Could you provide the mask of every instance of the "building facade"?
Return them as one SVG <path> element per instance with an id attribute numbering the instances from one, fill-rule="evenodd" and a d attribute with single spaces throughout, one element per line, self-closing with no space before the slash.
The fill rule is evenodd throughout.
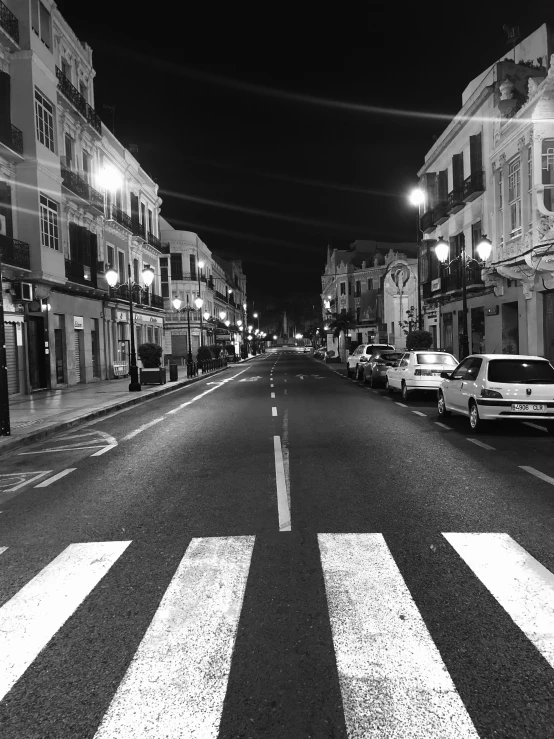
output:
<path id="1" fill-rule="evenodd" d="M 548 25 L 543 25 L 469 84 L 462 96 L 462 108 L 428 153 L 419 175 L 426 198 L 419 221 L 424 238 L 420 251 L 421 284 L 426 329 L 438 322 L 441 347 L 461 358 L 464 334 L 468 336 L 468 350 L 542 355 L 554 360 L 554 302 L 550 296 L 554 288 L 552 252 L 554 241 L 554 201 L 550 196 L 554 180 L 554 70 L 552 64 L 552 33 Z M 432 248 L 441 236 L 450 244 L 450 266 L 440 266 Z M 492 253 L 486 264 L 481 264 L 474 250 L 484 233 L 492 242 Z M 464 277 L 467 296 L 467 323 L 464 319 L 462 296 Z M 464 253 L 468 260 L 464 275 L 461 266 Z"/>
<path id="2" fill-rule="evenodd" d="M 120 281 L 128 280 L 128 264 L 132 267 L 133 296 L 139 306 L 137 313 L 137 343 L 149 336 L 162 342 L 163 306 L 157 290 L 160 286 L 158 219 L 160 203 L 156 186 L 131 155 L 103 125 L 94 108 L 94 72 L 90 46 L 81 43 L 50 0 L 7 0 L 6 9 L 0 16 L 1 99 L 0 104 L 0 233 L 4 279 L 2 292 L 8 340 L 8 361 L 11 393 L 25 393 L 116 377 L 116 367 L 128 369 L 129 320 L 125 289 L 109 290 L 104 274 L 111 260 L 120 273 Z M 140 285 L 140 272 L 145 262 L 153 266 L 158 280 L 146 293 Z"/>
<path id="3" fill-rule="evenodd" d="M 407 313 L 417 300 L 417 245 L 410 243 L 389 243 L 366 240 L 357 240 L 346 250 L 328 249 L 327 260 L 322 278 L 322 319 L 327 327 L 340 313 L 352 315 L 354 325 L 343 339 L 362 343 L 390 343 L 399 349 L 405 346 L 405 323 L 408 319 Z M 334 349 L 343 355 L 346 349 L 339 338 Z"/>
<path id="4" fill-rule="evenodd" d="M 160 260 L 161 278 L 161 293 L 166 311 L 166 330 L 164 352 L 173 361 L 186 361 L 189 349 L 194 360 L 201 345 L 233 344 L 238 354 L 241 333 L 238 329 L 244 327 L 244 305 L 246 301 L 246 280 L 240 261 L 226 261 L 211 252 L 203 241 L 193 232 L 174 229 L 169 222 L 160 218 L 162 253 Z M 182 310 L 187 304 L 195 308 L 195 301 L 199 296 L 203 302 L 200 310 L 191 310 L 188 316 Z M 180 310 L 175 310 L 172 302 L 176 297 L 181 300 Z M 188 341 L 190 323 L 190 346 Z"/>

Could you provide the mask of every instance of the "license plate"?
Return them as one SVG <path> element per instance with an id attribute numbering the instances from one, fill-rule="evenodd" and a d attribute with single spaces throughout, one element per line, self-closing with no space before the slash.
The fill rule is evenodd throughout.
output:
<path id="1" fill-rule="evenodd" d="M 512 412 L 539 412 L 546 413 L 547 408 L 545 404 L 528 404 L 518 403 L 516 404 L 512 404 L 511 408 Z"/>

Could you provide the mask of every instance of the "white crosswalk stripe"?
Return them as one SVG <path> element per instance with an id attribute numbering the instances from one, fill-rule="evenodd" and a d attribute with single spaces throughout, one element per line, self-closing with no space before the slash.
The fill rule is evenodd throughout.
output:
<path id="1" fill-rule="evenodd" d="M 478 739 L 479 735 L 468 712 L 382 534 L 325 534 L 317 535 L 332 637 L 348 738 Z M 130 663 L 94 735 L 94 739 L 185 738 L 217 739 L 254 546 L 255 536 L 192 538 Z M 23 676 L 36 658 L 126 550 L 131 541 L 71 544 L 0 609 L 0 701 Z M 554 668 L 554 642 L 551 636 L 554 619 L 554 575 L 505 533 L 443 533 L 446 540 L 550 665 Z M 0 545 L 0 568 L 8 556 Z"/>
<path id="2" fill-rule="evenodd" d="M 478 735 L 451 678 L 388 548 L 381 534 L 320 534 L 318 538 L 347 729 L 349 737 L 425 737 L 429 739 L 477 739 Z"/>

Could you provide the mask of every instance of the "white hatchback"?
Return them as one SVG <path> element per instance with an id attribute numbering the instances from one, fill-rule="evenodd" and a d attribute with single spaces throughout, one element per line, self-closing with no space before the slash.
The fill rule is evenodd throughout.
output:
<path id="1" fill-rule="evenodd" d="M 437 391 L 442 382 L 441 373 L 446 370 L 452 371 L 458 363 L 457 359 L 452 355 L 446 352 L 426 350 L 413 350 L 404 353 L 397 366 L 391 367 L 386 371 L 386 387 L 389 392 L 400 390 L 404 401 L 408 400 L 409 394 L 414 391 Z"/>
<path id="2" fill-rule="evenodd" d="M 349 377 L 353 374 L 359 380 L 363 379 L 363 372 L 362 374 L 363 365 L 368 362 L 371 356 L 378 351 L 389 350 L 394 351 L 394 346 L 387 344 L 360 344 L 347 358 L 347 368 L 346 366 L 347 377 Z"/>
<path id="3" fill-rule="evenodd" d="M 484 421 L 507 419 L 516 420 L 539 421 L 554 435 L 554 367 L 543 357 L 522 355 L 476 354 L 465 358 L 451 373 L 443 373 L 438 399 L 438 415 L 444 417 L 453 412 L 468 416 L 472 431 L 479 431 Z"/>

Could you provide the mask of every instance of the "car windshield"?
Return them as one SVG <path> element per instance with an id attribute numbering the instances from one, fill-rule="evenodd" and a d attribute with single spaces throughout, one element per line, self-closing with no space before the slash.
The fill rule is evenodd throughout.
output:
<path id="1" fill-rule="evenodd" d="M 381 352 L 372 358 L 377 361 L 390 362 L 398 360 L 402 357 L 403 353 L 401 352 Z"/>
<path id="2" fill-rule="evenodd" d="M 459 363 L 457 361 L 452 355 L 445 353 L 428 353 L 424 354 L 417 354 L 416 363 L 419 364 L 445 364 L 455 366 Z"/>
<path id="3" fill-rule="evenodd" d="M 489 362 L 488 371 L 488 380 L 494 382 L 502 383 L 549 384 L 554 384 L 554 368 L 548 361 L 544 360 L 504 359 L 496 359 Z"/>

